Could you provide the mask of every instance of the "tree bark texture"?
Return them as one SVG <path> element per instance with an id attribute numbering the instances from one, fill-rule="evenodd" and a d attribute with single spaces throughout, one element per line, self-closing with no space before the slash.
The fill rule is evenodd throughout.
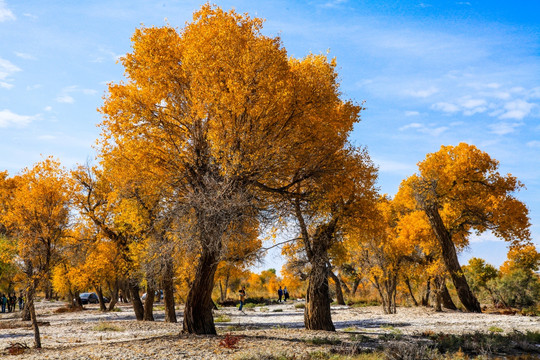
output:
<path id="1" fill-rule="evenodd" d="M 145 297 L 144 304 L 144 309 L 143 320 L 146 321 L 154 321 L 153 312 L 153 308 L 155 297 L 155 291 L 154 287 L 150 286 L 147 286 L 146 299 Z"/>
<path id="2" fill-rule="evenodd" d="M 165 322 L 176 323 L 177 319 L 175 309 L 174 291 L 173 276 L 174 275 L 173 271 L 172 259 L 171 261 L 167 261 L 162 281 L 162 284 L 164 296 L 165 318 Z"/>
<path id="3" fill-rule="evenodd" d="M 188 294 L 184 310 L 183 331 L 188 333 L 197 334 L 203 334 L 216 335 L 216 331 L 212 312 L 213 304 L 211 296 L 214 285 L 214 276 L 217 269 L 219 256 L 217 251 L 203 247 L 203 251 L 199 260 L 192 285 Z"/>
<path id="4" fill-rule="evenodd" d="M 437 238 L 441 249 L 443 260 L 454 284 L 459 298 L 466 309 L 470 312 L 475 312 L 480 313 L 481 309 L 480 304 L 470 289 L 464 274 L 459 263 L 455 247 L 450 234 L 444 225 L 436 205 L 430 205 L 425 207 L 425 212 Z"/>
<path id="5" fill-rule="evenodd" d="M 306 305 L 304 315 L 305 328 L 308 330 L 315 330 L 336 331 L 332 321 L 330 308 L 331 302 L 329 294 L 329 286 L 328 282 L 329 270 L 325 259 L 321 259 L 320 261 L 313 263 L 308 279 L 309 283 L 306 298 Z"/>
<path id="6" fill-rule="evenodd" d="M 133 283 L 130 280 L 129 284 L 130 296 L 132 300 L 133 308 L 135 313 L 136 319 L 141 322 L 144 318 L 144 308 L 140 298 L 139 292 L 140 292 L 139 286 L 137 283 Z M 132 280 L 135 281 L 137 280 Z"/>

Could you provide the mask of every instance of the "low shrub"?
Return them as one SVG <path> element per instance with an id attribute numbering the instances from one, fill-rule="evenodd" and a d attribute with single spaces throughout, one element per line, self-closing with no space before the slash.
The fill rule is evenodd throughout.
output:
<path id="1" fill-rule="evenodd" d="M 91 329 L 94 331 L 112 331 L 116 332 L 117 331 L 124 331 L 124 328 L 121 327 L 107 322 L 100 322 L 100 323 L 96 325 Z"/>

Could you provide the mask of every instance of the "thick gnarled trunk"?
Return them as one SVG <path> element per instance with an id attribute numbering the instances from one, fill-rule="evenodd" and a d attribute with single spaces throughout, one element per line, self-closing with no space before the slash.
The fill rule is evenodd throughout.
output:
<path id="1" fill-rule="evenodd" d="M 308 279 L 309 283 L 306 298 L 306 305 L 304 313 L 304 318 L 305 328 L 309 330 L 317 330 L 336 331 L 331 318 L 331 300 L 329 294 L 329 286 L 328 281 L 329 271 L 326 260 L 325 258 L 320 259 L 312 262 L 312 267 Z"/>
<path id="2" fill-rule="evenodd" d="M 188 333 L 197 334 L 203 334 L 216 335 L 216 331 L 212 312 L 213 306 L 213 302 L 211 296 L 214 285 L 214 277 L 218 264 L 218 252 L 208 249 L 204 249 L 197 266 L 195 277 L 188 295 L 184 310 L 183 331 Z"/>
<path id="3" fill-rule="evenodd" d="M 450 234 L 444 225 L 442 219 L 436 206 L 433 205 L 425 207 L 425 212 L 437 238 L 441 249 L 443 260 L 453 282 L 460 300 L 466 309 L 471 312 L 481 312 L 480 304 L 470 289 L 464 274 L 459 263 L 455 247 Z"/>

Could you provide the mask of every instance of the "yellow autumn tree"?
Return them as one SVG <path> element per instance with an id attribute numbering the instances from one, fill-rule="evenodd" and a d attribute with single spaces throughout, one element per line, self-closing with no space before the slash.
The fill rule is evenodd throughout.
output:
<path id="1" fill-rule="evenodd" d="M 184 312 L 184 330 L 189 333 L 215 334 L 211 295 L 218 264 L 225 250 L 223 241 L 230 237 L 231 224 L 257 215 L 269 203 L 261 193 L 283 191 L 316 175 L 321 168 L 332 163 L 332 154 L 342 147 L 360 109 L 349 102 L 340 101 L 334 62 L 323 56 L 309 56 L 302 60 L 288 59 L 280 40 L 261 34 L 262 20 L 204 4 L 185 28 L 179 31 L 168 26 L 137 29 L 132 39 L 133 51 L 121 59 L 125 69 L 126 81 L 111 85 L 101 111 L 105 115 L 102 123 L 101 157 L 115 152 L 139 165 L 138 172 L 142 177 L 149 173 L 160 174 L 173 190 L 174 198 L 171 203 L 177 220 L 183 222 L 181 238 L 196 245 L 198 262 Z"/>
<path id="2" fill-rule="evenodd" d="M 49 297 L 52 295 L 51 276 L 52 269 L 59 256 L 57 252 L 69 231 L 69 219 L 70 191 L 65 171 L 57 160 L 49 157 L 31 167 L 24 169 L 21 174 L 14 179 L 16 185 L 12 193 L 8 208 L 4 212 L 2 221 L 8 230 L 18 241 L 18 250 L 23 266 L 27 281 L 27 295 L 28 305 L 35 334 L 35 346 L 40 349 L 41 341 L 33 304 L 35 291 L 40 284 L 44 286 L 45 292 Z"/>
<path id="3" fill-rule="evenodd" d="M 441 256 L 455 286 L 459 299 L 468 311 L 481 312 L 480 304 L 470 289 L 458 261 L 456 248 L 467 247 L 472 231 L 478 234 L 488 230 L 496 236 L 508 241 L 513 247 L 530 241 L 528 210 L 524 204 L 513 195 L 524 186 L 512 175 L 501 175 L 498 171 L 498 162 L 472 145 L 461 143 L 456 146 L 442 146 L 438 152 L 428 154 L 425 160 L 418 164 L 419 173 L 405 180 L 400 187 L 400 191 L 408 192 L 414 200 L 412 208 L 424 211 L 438 242 L 441 252 Z"/>

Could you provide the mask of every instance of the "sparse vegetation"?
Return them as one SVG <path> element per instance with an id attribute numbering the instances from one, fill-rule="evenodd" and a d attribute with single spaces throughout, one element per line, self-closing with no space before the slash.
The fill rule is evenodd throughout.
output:
<path id="1" fill-rule="evenodd" d="M 230 322 L 231 320 L 232 319 L 228 316 L 224 314 L 220 314 L 220 315 L 214 318 L 214 322 L 217 323 L 221 323 Z"/>
<path id="2" fill-rule="evenodd" d="M 124 328 L 109 322 L 100 322 L 99 324 L 95 325 L 92 329 L 93 331 L 106 332 L 112 331 L 113 332 L 117 332 L 124 331 Z"/>

